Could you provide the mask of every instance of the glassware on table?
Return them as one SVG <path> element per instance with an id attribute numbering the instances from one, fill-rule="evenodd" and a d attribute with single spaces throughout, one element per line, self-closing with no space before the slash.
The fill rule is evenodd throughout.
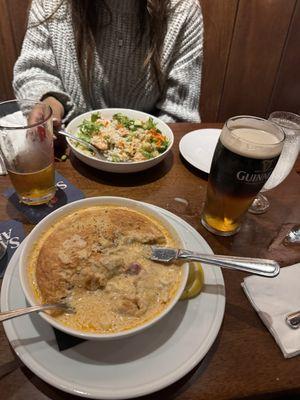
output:
<path id="1" fill-rule="evenodd" d="M 285 135 L 282 129 L 273 122 L 258 117 L 246 116 L 238 116 L 229 119 L 224 125 L 214 153 L 208 182 L 207 195 L 201 219 L 202 225 L 212 233 L 223 236 L 229 236 L 235 234 L 240 228 L 241 221 L 255 197 L 270 176 L 276 164 L 282 149 Z"/>
<path id="2" fill-rule="evenodd" d="M 291 171 L 299 154 L 300 148 L 300 116 L 293 113 L 281 111 L 277 111 L 270 114 L 269 120 L 280 126 L 285 131 L 285 139 L 282 151 L 277 164 L 273 172 L 260 192 L 256 197 L 249 209 L 249 212 L 256 214 L 261 214 L 267 211 L 270 204 L 268 199 L 263 193 L 274 188 L 284 181 Z"/>
<path id="3" fill-rule="evenodd" d="M 300 245 L 300 225 L 296 225 L 291 228 L 291 229 L 286 235 L 283 241 L 284 244 L 287 245 Z"/>
<path id="4" fill-rule="evenodd" d="M 0 103 L 0 143 L 2 156 L 11 181 L 18 195 L 21 202 L 30 205 L 36 205 L 45 203 L 52 199 L 55 193 L 54 170 L 53 133 L 52 118 L 52 111 L 50 107 L 43 103 L 30 100 L 13 100 Z"/>

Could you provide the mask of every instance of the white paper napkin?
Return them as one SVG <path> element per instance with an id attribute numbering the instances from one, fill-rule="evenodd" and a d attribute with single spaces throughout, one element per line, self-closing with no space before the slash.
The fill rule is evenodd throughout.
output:
<path id="1" fill-rule="evenodd" d="M 244 279 L 242 286 L 248 298 L 260 317 L 275 339 L 283 353 L 285 358 L 289 358 L 300 354 L 300 328 L 296 329 L 292 329 L 286 324 L 285 319 L 286 315 L 300 310 L 300 263 L 287 267 L 281 268 L 280 274 L 274 278 L 266 278 L 259 276 L 250 276 Z"/>

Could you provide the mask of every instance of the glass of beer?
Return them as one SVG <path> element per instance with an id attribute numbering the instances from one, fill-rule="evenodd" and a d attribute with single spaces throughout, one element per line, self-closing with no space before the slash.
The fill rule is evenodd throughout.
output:
<path id="1" fill-rule="evenodd" d="M 54 170 L 53 132 L 52 121 L 52 111 L 50 107 L 43 103 L 30 100 L 13 100 L 0 103 L 0 144 L 2 156 L 11 181 L 21 202 L 30 205 L 37 205 L 45 203 L 52 199 L 55 193 Z"/>
<path id="2" fill-rule="evenodd" d="M 223 236 L 230 236 L 239 231 L 242 218 L 250 206 L 254 198 L 267 181 L 276 165 L 282 149 L 285 135 L 281 127 L 268 120 L 250 116 L 238 116 L 229 119 L 224 125 L 214 153 L 208 182 L 207 195 L 205 204 L 201 219 L 202 224 L 212 233 Z"/>

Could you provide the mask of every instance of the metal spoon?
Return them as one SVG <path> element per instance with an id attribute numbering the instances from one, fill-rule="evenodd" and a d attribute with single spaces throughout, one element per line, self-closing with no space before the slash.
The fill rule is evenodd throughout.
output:
<path id="1" fill-rule="evenodd" d="M 286 322 L 288 326 L 294 329 L 296 329 L 300 327 L 300 311 L 298 311 L 287 315 L 286 318 Z"/>
<path id="2" fill-rule="evenodd" d="M 63 130 L 60 130 L 56 133 L 58 133 L 75 141 L 76 141 L 92 150 L 96 156 L 98 158 L 107 161 L 103 155 L 97 148 L 97 147 L 93 145 L 87 141 L 69 133 Z"/>
<path id="3" fill-rule="evenodd" d="M 0 313 L 0 322 L 20 316 L 28 314 L 33 312 L 49 310 L 54 309 L 61 309 L 68 312 L 69 313 L 74 313 L 74 309 L 65 303 L 59 303 L 55 304 L 50 304 L 38 305 L 29 307 L 21 308 L 15 310 L 3 312 Z"/>
<path id="4" fill-rule="evenodd" d="M 295 225 L 289 232 L 285 237 L 284 242 L 284 243 L 289 244 L 295 244 L 300 243 L 300 225 Z"/>

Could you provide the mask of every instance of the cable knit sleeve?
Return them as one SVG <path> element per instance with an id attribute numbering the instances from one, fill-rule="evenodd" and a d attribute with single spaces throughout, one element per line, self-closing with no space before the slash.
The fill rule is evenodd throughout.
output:
<path id="1" fill-rule="evenodd" d="M 162 98 L 157 105 L 159 112 L 159 117 L 166 122 L 176 122 L 180 121 L 195 122 L 200 122 L 199 104 L 200 98 L 201 75 L 203 52 L 203 21 L 200 6 L 193 0 L 189 9 L 184 22 L 179 28 L 171 22 L 171 30 L 174 29 L 174 35 L 177 28 L 178 29 L 177 38 L 172 54 L 169 60 L 165 87 Z"/>
<path id="2" fill-rule="evenodd" d="M 27 31 L 23 43 L 21 53 L 14 67 L 14 73 L 13 86 L 17 99 L 25 98 L 29 99 L 40 100 L 47 95 L 55 96 L 64 106 L 65 110 L 65 114 L 70 114 L 75 107 L 69 95 L 65 92 L 63 84 L 61 80 L 52 48 L 51 37 L 48 28 L 48 24 L 45 20 L 46 12 L 42 2 L 36 0 L 32 2 L 30 10 Z"/>

